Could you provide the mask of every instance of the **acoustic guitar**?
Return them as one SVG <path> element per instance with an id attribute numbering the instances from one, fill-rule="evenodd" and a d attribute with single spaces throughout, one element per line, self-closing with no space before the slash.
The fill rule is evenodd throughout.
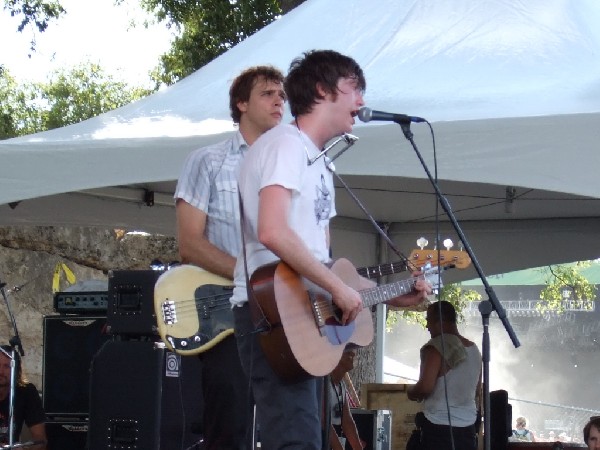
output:
<path id="1" fill-rule="evenodd" d="M 257 316 L 263 316 L 259 338 L 263 350 L 273 370 L 283 379 L 291 382 L 301 380 L 311 376 L 325 376 L 335 368 L 347 346 L 365 346 L 371 343 L 374 333 L 370 307 L 409 293 L 419 279 L 425 278 L 435 289 L 440 287 L 439 267 L 422 268 L 422 275 L 387 284 L 360 290 L 363 304 L 363 308 L 354 321 L 344 325 L 341 321 L 341 312 L 332 301 L 330 294 L 302 277 L 284 262 L 279 261 L 261 267 L 253 273 L 250 279 L 251 295 L 249 301 Z M 356 268 L 346 259 L 337 259 L 330 268 L 349 286 L 360 289 L 360 278 Z"/>

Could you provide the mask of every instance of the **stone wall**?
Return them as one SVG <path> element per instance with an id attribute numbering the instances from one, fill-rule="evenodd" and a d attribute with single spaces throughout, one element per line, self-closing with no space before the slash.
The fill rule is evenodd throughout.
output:
<path id="1" fill-rule="evenodd" d="M 4 290 L 7 295 L 9 305 L 14 317 L 25 354 L 24 367 L 29 378 L 40 390 L 42 385 L 43 342 L 43 316 L 55 313 L 53 309 L 54 294 L 52 289 L 55 267 L 63 262 L 74 274 L 77 282 L 92 280 L 107 280 L 108 270 L 147 269 L 153 259 L 170 262 L 178 259 L 176 240 L 172 237 L 126 233 L 122 230 L 103 230 L 91 228 L 27 227 L 0 227 L 0 282 L 6 283 Z M 0 298 L 0 343 L 6 343 L 15 334 L 4 298 Z M 70 285 L 61 272 L 59 290 L 64 290 Z"/>

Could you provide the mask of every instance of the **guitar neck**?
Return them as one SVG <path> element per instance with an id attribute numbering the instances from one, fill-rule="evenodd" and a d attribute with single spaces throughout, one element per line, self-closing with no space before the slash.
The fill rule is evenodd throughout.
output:
<path id="1" fill-rule="evenodd" d="M 399 262 L 389 263 L 374 266 L 359 268 L 357 270 L 358 274 L 366 278 L 371 279 L 378 278 L 383 276 L 395 274 L 403 272 L 408 270 L 408 266 L 406 261 L 397 261 Z"/>
<path id="2" fill-rule="evenodd" d="M 388 284 L 378 286 L 360 291 L 364 307 L 370 307 L 408 293 L 412 291 L 416 282 L 423 277 L 413 277 L 408 279 Z"/>

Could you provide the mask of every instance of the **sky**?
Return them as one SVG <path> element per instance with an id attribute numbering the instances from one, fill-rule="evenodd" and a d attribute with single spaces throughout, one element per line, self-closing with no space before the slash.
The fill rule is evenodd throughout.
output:
<path id="1" fill-rule="evenodd" d="M 122 5 L 114 6 L 114 0 L 60 0 L 67 13 L 58 20 L 52 21 L 47 30 L 43 34 L 28 28 L 21 33 L 16 30 L 20 21 L 15 18 L 11 18 L 7 11 L 0 9 L 0 61 L 18 81 L 46 81 L 48 73 L 62 67 L 68 68 L 88 60 L 94 63 L 99 63 L 106 73 L 134 85 L 147 85 L 149 81 L 148 72 L 156 66 L 160 55 L 168 50 L 173 34 L 162 24 L 153 24 L 148 30 L 143 27 L 143 20 L 153 18 L 140 9 L 138 0 L 125 0 Z M 38 49 L 28 58 L 30 41 L 35 37 Z M 136 27 L 131 26 L 132 22 L 138 23 Z"/>

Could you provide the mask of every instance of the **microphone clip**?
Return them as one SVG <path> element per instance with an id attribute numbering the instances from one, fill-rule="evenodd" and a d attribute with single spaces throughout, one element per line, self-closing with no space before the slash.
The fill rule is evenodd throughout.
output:
<path id="1" fill-rule="evenodd" d="M 344 134 L 340 136 L 334 141 L 326 147 L 317 155 L 315 157 L 308 160 L 308 164 L 310 165 L 314 164 L 317 160 L 323 156 L 326 156 L 327 152 L 328 152 L 338 144 L 343 141 L 347 144 L 337 153 L 331 158 L 327 158 L 326 163 L 327 167 L 333 172 L 335 171 L 335 166 L 331 163 L 336 159 L 349 148 L 359 139 L 358 137 L 348 133 L 344 133 Z"/>

